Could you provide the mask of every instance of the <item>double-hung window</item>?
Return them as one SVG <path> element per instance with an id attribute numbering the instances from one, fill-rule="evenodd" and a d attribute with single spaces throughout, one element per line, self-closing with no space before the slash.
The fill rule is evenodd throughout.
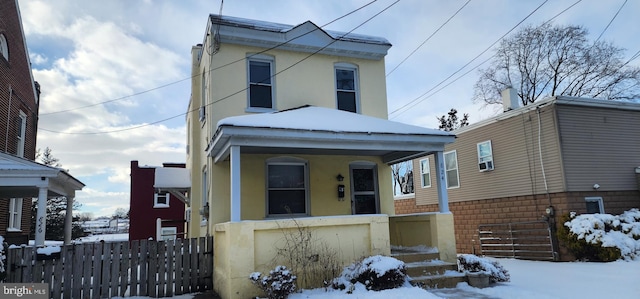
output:
<path id="1" fill-rule="evenodd" d="M 457 158 L 457 153 L 456 150 L 444 153 L 445 166 L 446 178 L 446 182 L 447 188 L 457 188 L 460 186 L 459 181 L 458 165 Z"/>
<path id="2" fill-rule="evenodd" d="M 420 164 L 421 184 L 422 188 L 427 188 L 431 187 L 431 181 L 430 170 L 429 159 L 428 158 L 420 160 Z"/>
<path id="3" fill-rule="evenodd" d="M 248 111 L 272 110 L 274 107 L 273 95 L 274 89 L 273 57 L 262 55 L 252 55 L 248 60 L 248 83 L 249 87 L 248 92 Z"/>
<path id="4" fill-rule="evenodd" d="M 482 172 L 492 170 L 494 169 L 491 141 L 485 141 L 477 144 L 477 148 L 479 171 Z"/>
<path id="5" fill-rule="evenodd" d="M 357 113 L 359 112 L 358 93 L 358 86 L 357 69 L 354 65 L 342 63 L 335 65 L 336 90 L 337 108 L 340 110 Z"/>
<path id="6" fill-rule="evenodd" d="M 268 216 L 307 215 L 308 211 L 308 165 L 306 161 L 300 159 L 290 158 L 274 158 L 267 160 L 267 212 Z"/>
<path id="7" fill-rule="evenodd" d="M 154 196 L 154 208 L 168 208 L 169 206 L 169 204 L 170 194 L 166 192 L 162 193 L 155 193 Z"/>
<path id="8" fill-rule="evenodd" d="M 16 155 L 20 157 L 24 157 L 25 147 L 26 130 L 27 118 L 26 114 L 22 111 L 20 111 L 16 126 L 17 126 L 16 143 L 17 141 L 16 150 Z"/>
<path id="9" fill-rule="evenodd" d="M 22 198 L 11 198 L 9 206 L 9 224 L 7 228 L 8 231 L 20 231 L 21 229 L 22 208 L 23 200 Z"/>

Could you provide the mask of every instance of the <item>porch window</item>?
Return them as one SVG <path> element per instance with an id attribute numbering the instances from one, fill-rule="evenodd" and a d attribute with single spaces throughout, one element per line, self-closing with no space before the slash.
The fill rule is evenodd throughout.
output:
<path id="1" fill-rule="evenodd" d="M 603 201 L 602 197 L 585 197 L 586 207 L 587 213 L 590 214 L 598 214 L 596 213 L 604 214 Z"/>
<path id="2" fill-rule="evenodd" d="M 270 110 L 274 108 L 273 101 L 273 58 L 265 55 L 253 55 L 248 61 L 248 72 L 249 88 L 248 92 L 249 96 L 248 103 L 248 111 L 258 111 L 266 109 Z"/>
<path id="3" fill-rule="evenodd" d="M 422 188 L 427 188 L 431 187 L 430 169 L 429 160 L 427 157 L 426 159 L 424 159 L 420 160 L 420 164 L 421 182 Z"/>
<path id="4" fill-rule="evenodd" d="M 445 166 L 446 176 L 446 182 L 447 188 L 459 188 L 459 176 L 458 169 L 457 154 L 456 150 L 444 153 Z"/>
<path id="5" fill-rule="evenodd" d="M 9 223 L 7 231 L 20 231 L 21 229 L 22 210 L 23 198 L 11 198 L 9 206 Z"/>
<path id="6" fill-rule="evenodd" d="M 477 144 L 478 163 L 479 171 L 482 172 L 489 171 L 494 169 L 492 150 L 491 141 L 489 140 Z"/>
<path id="7" fill-rule="evenodd" d="M 307 163 L 302 160 L 293 158 L 275 158 L 267 161 L 267 212 L 268 216 L 296 215 L 307 215 L 308 174 Z"/>
<path id="8" fill-rule="evenodd" d="M 358 97 L 357 74 L 357 69 L 354 65 L 342 63 L 340 64 L 336 64 L 335 68 L 337 103 L 337 109 L 357 113 L 359 112 Z"/>
<path id="9" fill-rule="evenodd" d="M 154 196 L 154 208 L 168 208 L 169 206 L 170 193 L 155 193 Z"/>

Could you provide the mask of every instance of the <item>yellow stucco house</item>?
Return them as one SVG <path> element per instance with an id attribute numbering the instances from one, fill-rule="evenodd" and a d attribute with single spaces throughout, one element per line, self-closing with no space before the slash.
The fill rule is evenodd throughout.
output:
<path id="1" fill-rule="evenodd" d="M 407 246 L 422 245 L 438 247 L 442 259 L 453 261 L 455 257 L 453 218 L 448 209 L 446 188 L 439 190 L 440 213 L 395 217 L 390 164 L 430 154 L 436 154 L 438 180 L 444 181 L 443 149 L 455 138 L 450 133 L 388 121 L 384 58 L 391 44 L 383 38 L 322 30 L 310 21 L 294 26 L 210 14 L 203 43 L 192 47 L 192 93 L 187 115 L 188 145 L 187 167 L 191 176 L 187 230 L 190 237 L 214 235 L 214 288 L 224 298 L 246 298 L 261 294 L 248 278 L 251 272 L 272 270 L 278 244 L 282 244 L 283 232 L 304 227 L 339 252 L 340 262 L 346 265 L 361 257 L 378 254 L 389 255 L 392 245 Z"/>

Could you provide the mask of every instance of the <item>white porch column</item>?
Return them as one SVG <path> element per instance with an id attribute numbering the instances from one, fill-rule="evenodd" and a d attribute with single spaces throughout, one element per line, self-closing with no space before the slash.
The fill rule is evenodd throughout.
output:
<path id="1" fill-rule="evenodd" d="M 240 150 L 240 146 L 231 146 L 230 153 L 230 173 L 231 195 L 231 222 L 237 222 L 241 221 L 241 167 Z"/>
<path id="2" fill-rule="evenodd" d="M 442 151 L 435 152 L 435 162 L 437 177 L 437 187 L 438 197 L 439 213 L 449 213 L 448 196 L 445 175 L 446 176 L 444 155 Z"/>
<path id="3" fill-rule="evenodd" d="M 67 245 L 71 243 L 72 233 L 72 223 L 73 219 L 72 214 L 74 199 L 74 197 L 70 195 L 66 197 L 67 204 L 66 209 L 65 219 L 64 234 L 64 244 Z"/>
<path id="4" fill-rule="evenodd" d="M 35 235 L 35 245 L 40 246 L 44 245 L 46 228 L 46 205 L 48 189 L 47 187 L 40 187 L 39 190 L 37 204 L 36 228 Z"/>

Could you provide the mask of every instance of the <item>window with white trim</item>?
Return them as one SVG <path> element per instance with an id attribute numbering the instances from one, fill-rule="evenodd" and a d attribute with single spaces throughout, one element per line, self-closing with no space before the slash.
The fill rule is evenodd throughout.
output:
<path id="1" fill-rule="evenodd" d="M 587 214 L 598 214 L 596 213 L 604 214 L 603 200 L 602 197 L 585 197 L 585 199 Z"/>
<path id="2" fill-rule="evenodd" d="M 170 193 L 166 192 L 162 192 L 164 193 L 155 193 L 154 196 L 154 208 L 167 208 L 169 207 Z"/>
<path id="3" fill-rule="evenodd" d="M 9 55 L 8 46 L 6 38 L 4 34 L 0 34 L 0 54 L 4 59 L 8 61 L 9 59 Z"/>
<path id="4" fill-rule="evenodd" d="M 267 188 L 267 216 L 275 216 L 308 215 L 308 165 L 307 161 L 296 158 L 281 157 L 283 158 L 276 158 L 268 159 L 266 167 L 267 175 L 266 190 Z"/>
<path id="5" fill-rule="evenodd" d="M 202 180 L 201 184 L 202 190 L 201 189 L 202 195 L 201 206 L 200 210 L 200 214 L 202 217 L 201 221 L 201 225 L 205 225 L 209 216 L 209 210 L 208 195 L 209 191 L 208 182 L 208 170 L 207 166 L 204 166 L 202 172 Z"/>
<path id="6" fill-rule="evenodd" d="M 273 64 L 273 58 L 265 55 L 253 55 L 247 59 L 248 77 L 248 101 L 247 110 L 252 111 L 268 110 L 270 111 L 274 108 L 273 81 L 274 71 Z"/>
<path id="7" fill-rule="evenodd" d="M 481 142 L 477 144 L 478 164 L 479 170 L 480 172 L 489 171 L 494 169 L 494 165 L 493 161 L 491 141 L 489 140 L 487 141 Z"/>
<path id="8" fill-rule="evenodd" d="M 420 160 L 420 164 L 421 184 L 422 188 L 427 188 L 431 187 L 431 182 L 430 167 L 429 160 L 430 159 L 427 158 Z"/>
<path id="9" fill-rule="evenodd" d="M 16 123 L 17 128 L 16 141 L 17 142 L 16 149 L 16 155 L 20 157 L 24 157 L 25 146 L 26 130 L 27 118 L 26 114 L 22 111 L 20 111 L 17 120 L 17 125 Z"/>
<path id="10" fill-rule="evenodd" d="M 457 188 L 460 186 L 459 181 L 459 177 L 457 157 L 457 153 L 456 150 L 444 153 L 445 167 L 446 176 L 445 176 L 447 188 Z"/>
<path id="11" fill-rule="evenodd" d="M 340 110 L 359 113 L 359 100 L 358 102 L 359 94 L 358 85 L 357 68 L 355 65 L 344 63 L 337 63 L 335 67 L 336 91 L 337 107 Z"/>
<path id="12" fill-rule="evenodd" d="M 206 77 L 206 73 L 204 70 L 201 76 L 201 105 L 199 109 L 199 119 L 201 123 L 207 122 L 206 121 L 206 107 L 208 103 L 207 84 Z"/>
<path id="13" fill-rule="evenodd" d="M 177 234 L 177 227 L 163 227 L 159 230 L 161 231 L 161 235 L 159 239 L 163 241 L 172 240 L 176 240 Z"/>
<path id="14" fill-rule="evenodd" d="M 9 224 L 6 231 L 20 231 L 21 229 L 22 212 L 23 198 L 11 198 L 9 205 Z"/>

